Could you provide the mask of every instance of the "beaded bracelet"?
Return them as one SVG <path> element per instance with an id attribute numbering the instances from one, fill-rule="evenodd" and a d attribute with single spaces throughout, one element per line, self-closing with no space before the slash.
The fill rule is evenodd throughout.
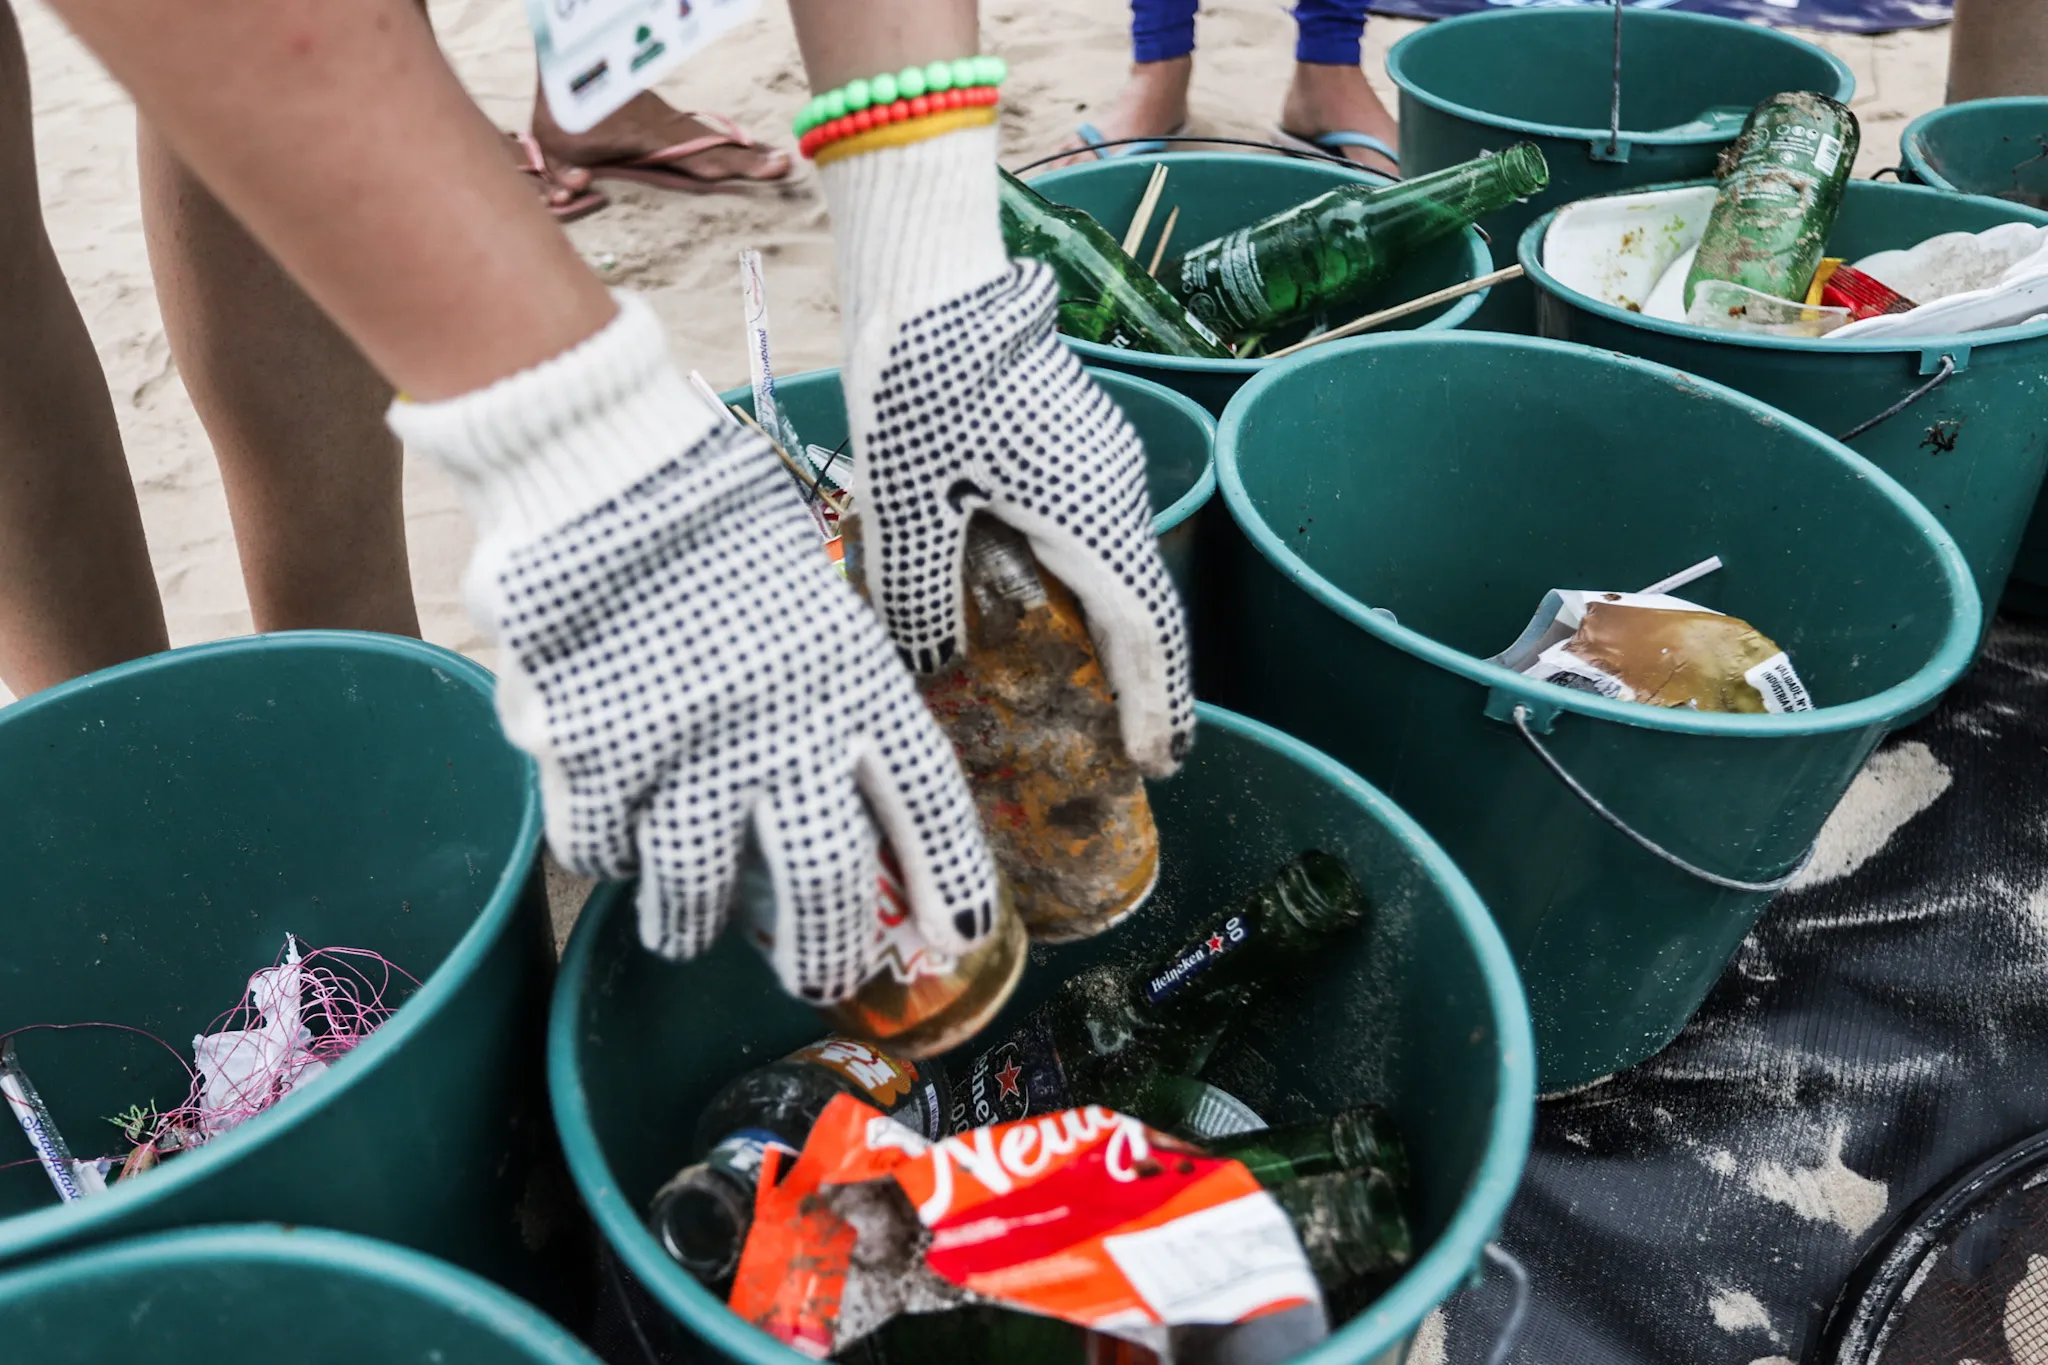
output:
<path id="1" fill-rule="evenodd" d="M 811 158 L 825 145 L 913 119 L 970 109 L 990 109 L 997 101 L 997 87 L 1007 75 L 1006 64 L 1000 57 L 981 56 L 906 68 L 901 72 L 853 82 L 812 98 L 793 125 L 801 153 Z"/>

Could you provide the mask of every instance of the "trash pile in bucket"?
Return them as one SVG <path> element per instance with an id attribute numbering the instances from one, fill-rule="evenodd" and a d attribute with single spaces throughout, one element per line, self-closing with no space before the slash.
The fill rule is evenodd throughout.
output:
<path id="1" fill-rule="evenodd" d="M 1158 164 L 1122 243 L 1085 212 L 1050 202 L 1014 176 L 1003 174 L 1001 201 L 1003 233 L 1011 255 L 1046 262 L 1061 281 L 1060 330 L 1070 336 L 1120 349 L 1210 359 L 1279 357 L 1311 343 L 1339 339 L 1487 287 L 1503 278 L 1500 271 L 1358 319 L 1346 312 L 1423 248 L 1462 232 L 1486 215 L 1544 189 L 1550 174 L 1540 149 L 1526 141 L 1457 166 L 1389 185 L 1348 184 L 1163 260 L 1179 211 L 1170 211 L 1148 263 L 1137 260 L 1170 172 Z M 1290 330 L 1304 333 L 1288 345 L 1279 341 Z"/>
<path id="2" fill-rule="evenodd" d="M 662 1248 L 753 1325 L 817 1358 L 869 1338 L 871 1360 L 921 1361 L 934 1330 L 920 1315 L 980 1309 L 992 1356 L 1016 1333 L 1037 1330 L 986 1310 L 1056 1318 L 1119 1338 L 1170 1362 L 1180 1329 L 1236 1328 L 1231 1360 L 1281 1361 L 1326 1336 L 1333 1304 L 1354 1310 L 1411 1258 L 1404 1147 L 1383 1114 L 1362 1107 L 1276 1128 L 1199 1074 L 1244 1008 L 1340 936 L 1364 932 L 1371 907 L 1342 859 L 1310 850 L 1241 902 L 1217 909 L 1169 952 L 1081 972 L 1016 1027 L 947 1060 L 914 1060 L 856 1038 L 829 1037 L 731 1080 L 700 1115 L 691 1161 L 655 1195 L 648 1222 Z"/>
<path id="3" fill-rule="evenodd" d="M 376 953 L 342 946 L 302 951 L 298 940 L 289 934 L 276 962 L 252 974 L 239 1001 L 192 1041 L 191 1088 L 180 1105 L 160 1111 L 153 1097 L 107 1119 L 126 1146 L 118 1155 L 77 1158 L 17 1054 L 15 1037 L 36 1032 L 99 1028 L 139 1034 L 178 1056 L 168 1042 L 131 1025 L 103 1022 L 32 1025 L 0 1036 L 0 1090 L 60 1198 L 68 1202 L 105 1191 L 108 1183 L 129 1180 L 242 1124 L 312 1083 L 386 1021 L 396 1006 L 385 999 L 393 988 L 393 972 L 415 987 L 418 981 Z"/>
<path id="4" fill-rule="evenodd" d="M 1861 134 L 1849 109 L 1820 95 L 1795 91 L 1762 101 L 1722 160 L 1718 184 L 1589 199 L 1562 208 L 1543 239 L 1543 266 L 1569 289 L 1646 316 L 1744 334 L 1849 340 L 1900 340 L 2008 327 L 2048 317 L 2048 228 L 2009 222 L 1979 233 L 1947 233 L 1851 261 L 1826 254 Z"/>

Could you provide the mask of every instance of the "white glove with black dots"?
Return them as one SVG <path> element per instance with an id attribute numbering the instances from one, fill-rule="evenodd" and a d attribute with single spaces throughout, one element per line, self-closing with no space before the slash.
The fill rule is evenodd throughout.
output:
<path id="1" fill-rule="evenodd" d="M 504 648 L 497 706 L 509 738 L 539 761 L 549 841 L 561 862 L 584 876 L 637 876 L 640 936 L 656 952 L 683 958 L 706 949 L 725 924 L 740 854 L 751 832 L 764 856 L 778 902 L 774 965 L 787 990 L 818 1002 L 844 998 L 868 976 L 875 939 L 879 834 L 899 855 L 918 927 L 939 951 L 963 953 L 992 929 L 997 882 L 963 775 L 876 619 L 827 561 L 796 489 L 761 437 L 727 425 L 675 372 L 657 321 L 642 301 L 620 294 L 620 315 L 594 338 L 535 368 L 445 403 L 395 403 L 390 423 L 409 444 L 440 459 L 459 479 L 481 535 L 464 584 L 471 612 Z"/>

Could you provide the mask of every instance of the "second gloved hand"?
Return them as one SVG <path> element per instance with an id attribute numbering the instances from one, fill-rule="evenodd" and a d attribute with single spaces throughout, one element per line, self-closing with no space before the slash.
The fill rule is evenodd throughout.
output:
<path id="1" fill-rule="evenodd" d="M 776 968 L 788 990 L 818 1002 L 844 998 L 868 976 L 875 939 L 879 829 L 898 853 L 919 931 L 941 952 L 965 953 L 993 927 L 997 881 L 963 776 L 880 625 L 828 562 L 794 485 L 761 437 L 724 423 L 674 371 L 657 321 L 643 302 L 621 294 L 621 315 L 593 339 L 535 368 L 446 403 L 394 405 L 392 424 L 412 446 L 439 457 L 459 478 L 481 534 L 464 586 L 473 614 L 504 648 L 498 705 L 508 736 L 539 761 L 550 843 L 560 861 L 585 876 L 639 876 L 639 927 L 646 945 L 672 957 L 702 952 L 724 926 L 743 844 L 756 839 L 777 894 Z"/>

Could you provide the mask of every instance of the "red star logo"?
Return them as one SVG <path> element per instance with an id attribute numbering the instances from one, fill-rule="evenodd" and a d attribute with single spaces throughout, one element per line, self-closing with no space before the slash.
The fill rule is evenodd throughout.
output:
<path id="1" fill-rule="evenodd" d="M 1012 1058 L 1000 1071 L 994 1073 L 1000 1087 L 999 1098 L 1013 1097 L 1022 1097 L 1018 1083 L 1023 1071 Z"/>
<path id="2" fill-rule="evenodd" d="M 1209 949 L 1212 954 L 1220 954 L 1224 948 L 1224 940 L 1220 933 L 1212 935 L 1207 941 Z"/>

